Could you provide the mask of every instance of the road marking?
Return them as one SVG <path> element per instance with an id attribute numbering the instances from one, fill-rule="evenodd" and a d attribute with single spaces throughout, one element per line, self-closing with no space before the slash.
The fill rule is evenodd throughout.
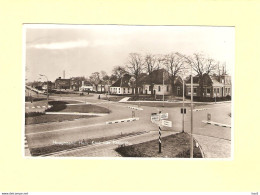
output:
<path id="1" fill-rule="evenodd" d="M 90 127 L 97 126 L 106 125 L 103 123 L 99 123 L 101 124 L 95 124 L 82 126 L 67 128 L 53 130 L 47 131 L 38 132 L 32 133 L 28 133 L 24 135 L 33 135 L 40 134 L 49 133 L 62 131 L 66 131 L 76 129 Z"/>
<path id="2" fill-rule="evenodd" d="M 194 109 L 192 110 L 196 112 L 197 111 L 208 110 L 210 108 L 202 108 L 198 109 Z M 191 111 L 190 109 L 189 111 Z"/>
<path id="3" fill-rule="evenodd" d="M 223 124 L 211 121 L 201 121 L 204 123 L 213 125 L 218 126 L 224 127 L 231 128 L 231 125 Z"/>
<path id="4" fill-rule="evenodd" d="M 128 108 L 138 110 L 143 110 L 143 109 L 138 107 L 128 106 Z"/>
<path id="5" fill-rule="evenodd" d="M 127 119 L 122 119 L 113 121 L 109 121 L 105 123 L 107 124 L 112 124 L 126 122 L 136 121 L 140 119 L 138 118 L 129 118 Z"/>

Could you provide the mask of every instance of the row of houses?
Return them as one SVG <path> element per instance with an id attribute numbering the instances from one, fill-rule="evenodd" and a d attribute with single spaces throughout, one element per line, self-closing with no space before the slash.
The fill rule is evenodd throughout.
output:
<path id="1" fill-rule="evenodd" d="M 174 85 L 173 86 L 166 70 L 160 69 L 152 72 L 150 76 L 146 75 L 140 77 L 137 87 L 134 88 L 131 84 L 133 77 L 128 74 L 125 75 L 120 79 L 110 86 L 110 94 L 120 94 L 122 95 L 127 94 L 131 94 L 136 93 L 136 89 L 138 94 L 168 95 L 183 96 L 183 89 L 186 97 L 191 95 L 191 78 L 189 77 L 183 80 L 181 77 L 177 76 L 174 81 Z M 231 76 L 224 74 L 217 76 L 216 75 L 212 76 L 208 75 L 209 74 L 204 74 L 201 79 L 198 75 L 193 77 L 193 96 L 214 97 L 222 97 L 231 96 L 231 91 L 232 87 L 231 82 Z M 183 87 L 183 81 L 184 83 L 184 90 Z"/>
<path id="2" fill-rule="evenodd" d="M 95 85 L 83 79 L 75 78 L 66 79 L 60 77 L 56 79 L 54 83 L 49 81 L 47 86 L 47 82 L 42 83 L 40 87 L 44 90 L 46 90 L 48 85 L 49 90 L 54 89 L 59 90 L 63 90 L 86 91 L 90 92 L 92 91 L 99 92 L 103 92 L 111 94 L 119 95 L 136 94 L 145 94 L 162 95 L 166 95 L 183 96 L 183 89 L 186 97 L 191 95 L 191 78 L 189 77 L 183 80 L 181 77 L 177 76 L 174 81 L 174 86 L 172 83 L 168 73 L 165 69 L 154 70 L 150 75 L 145 74 L 141 74 L 139 78 L 137 83 L 132 75 L 126 74 L 121 78 L 116 81 L 111 85 L 107 84 L 102 84 Z M 196 76 L 193 77 L 193 96 L 214 97 L 222 97 L 231 96 L 231 87 L 232 89 L 231 80 L 231 76 L 224 74 L 218 76 L 214 75 L 213 76 L 205 74 L 202 77 Z"/>

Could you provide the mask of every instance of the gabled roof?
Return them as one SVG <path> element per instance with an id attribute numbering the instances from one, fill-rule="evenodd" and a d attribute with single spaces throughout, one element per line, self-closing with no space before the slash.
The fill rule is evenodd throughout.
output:
<path id="1" fill-rule="evenodd" d="M 121 78 L 116 81 L 116 82 L 111 85 L 111 87 L 131 87 L 129 85 L 129 81 L 131 77 L 131 75 L 127 74 L 126 74 Z"/>
<path id="2" fill-rule="evenodd" d="M 164 69 L 157 69 L 159 70 L 154 70 L 154 71 L 149 74 L 151 75 L 147 75 L 143 81 L 143 84 L 152 84 L 150 83 L 159 84 L 163 84 L 163 73 L 164 75 L 164 82 L 165 84 L 169 84 L 170 83 L 169 76 L 168 72 Z"/>
<path id="3" fill-rule="evenodd" d="M 219 82 L 218 79 L 218 77 L 216 76 L 210 76 L 212 83 L 213 86 L 224 86 L 224 84 Z"/>
<path id="4" fill-rule="evenodd" d="M 219 80 L 218 76 L 211 76 L 207 74 L 204 74 L 202 80 L 203 78 L 204 85 L 220 86 L 224 86 L 223 84 L 219 82 Z M 200 79 L 198 75 L 196 76 L 194 76 L 193 79 L 193 84 L 198 84 L 200 83 Z M 191 77 L 188 77 L 186 81 L 186 84 L 191 84 Z"/>
<path id="5" fill-rule="evenodd" d="M 199 76 L 193 76 L 193 84 L 199 84 Z M 190 76 L 186 79 L 185 83 L 187 84 L 190 84 L 191 82 L 191 77 Z"/>

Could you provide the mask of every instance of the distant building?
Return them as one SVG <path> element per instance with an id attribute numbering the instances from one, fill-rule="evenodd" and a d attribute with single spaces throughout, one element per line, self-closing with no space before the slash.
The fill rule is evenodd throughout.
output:
<path id="1" fill-rule="evenodd" d="M 135 89 L 136 91 L 135 85 L 135 81 L 134 77 L 128 74 L 126 74 L 121 78 L 119 79 L 114 83 L 110 86 L 110 93 L 113 94 L 135 94 Z M 140 80 L 139 83 L 137 85 L 137 93 L 140 94 L 142 93 L 142 87 L 140 83 L 142 82 Z M 141 76 L 140 79 L 142 78 Z"/>
<path id="2" fill-rule="evenodd" d="M 93 91 L 94 91 L 93 83 L 92 85 L 90 82 L 86 81 L 81 81 L 81 88 L 80 86 L 79 91 L 90 91 L 88 92 Z"/>
<path id="3" fill-rule="evenodd" d="M 222 97 L 231 96 L 231 76 L 227 75 L 215 76 L 211 76 L 207 74 L 204 74 L 201 79 L 197 76 L 193 77 L 193 96 L 204 97 L 212 97 L 210 98 L 217 97 Z M 187 88 L 186 92 L 186 96 L 190 96 L 191 94 L 191 78 L 189 77 L 186 82 L 186 86 Z"/>
<path id="4" fill-rule="evenodd" d="M 70 83 L 71 79 L 63 79 L 60 77 L 56 79 L 55 82 L 55 88 L 58 89 L 66 89 L 64 90 L 69 89 L 70 89 Z"/>
<path id="5" fill-rule="evenodd" d="M 172 91 L 169 78 L 168 76 L 168 72 L 164 69 L 157 69 L 159 70 L 154 70 L 151 74 L 146 76 L 143 80 L 142 82 L 143 94 L 148 94 L 165 95 L 169 95 L 171 92 Z M 152 91 L 153 89 L 153 93 Z"/>
<path id="6" fill-rule="evenodd" d="M 75 91 L 79 91 L 79 90 L 82 85 L 82 81 L 84 80 L 77 78 L 71 78 L 70 81 L 70 89 Z"/>
<path id="7" fill-rule="evenodd" d="M 51 90 L 55 88 L 55 83 L 54 83 L 50 81 L 48 81 L 48 90 Z M 42 84 L 42 88 L 43 90 L 47 90 L 47 82 L 43 82 Z"/>

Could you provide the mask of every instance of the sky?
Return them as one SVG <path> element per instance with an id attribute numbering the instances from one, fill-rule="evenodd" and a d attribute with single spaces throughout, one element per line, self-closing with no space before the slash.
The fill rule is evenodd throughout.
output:
<path id="1" fill-rule="evenodd" d="M 50 25 L 44 24 L 40 25 L 34 24 L 24 26 L 24 47 L 26 78 L 28 82 L 44 80 L 44 78 L 40 78 L 39 74 L 47 75 L 48 80 L 53 81 L 59 77 L 63 77 L 63 71 L 65 71 L 65 77 L 68 78 L 78 76 L 89 76 L 94 72 L 104 70 L 110 75 L 114 66 L 123 66 L 127 64 L 129 53 L 139 53 L 143 55 L 150 54 L 168 54 L 174 52 L 179 52 L 188 55 L 199 52 L 222 63 L 226 63 L 226 68 L 229 74 L 232 74 L 234 65 L 235 49 L 235 32 L 234 27 L 179 26 L 154 26 L 108 25 Z"/>

